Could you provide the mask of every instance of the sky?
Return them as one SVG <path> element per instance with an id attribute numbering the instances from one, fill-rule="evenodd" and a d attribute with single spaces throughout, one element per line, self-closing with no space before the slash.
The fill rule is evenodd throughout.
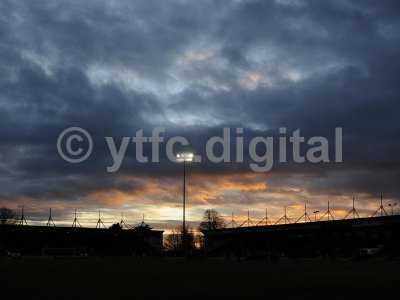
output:
<path id="1" fill-rule="evenodd" d="M 252 219 L 262 219 L 267 208 L 271 219 L 278 219 L 287 205 L 289 216 L 295 219 L 302 214 L 303 206 L 307 200 L 310 215 L 315 210 L 325 211 L 329 199 L 338 217 L 344 217 L 354 195 L 361 215 L 369 215 L 379 206 L 378 199 L 382 192 L 386 208 L 400 199 L 400 160 L 399 86 L 400 4 L 397 0 L 369 1 L 308 1 L 302 0 L 236 1 L 126 1 L 122 0 L 16 1 L 2 0 L 0 4 L 0 205 L 19 210 L 24 205 L 28 220 L 46 220 L 51 206 L 54 219 L 61 224 L 72 223 L 74 209 L 78 209 L 80 222 L 93 227 L 100 209 L 107 224 L 119 220 L 122 212 L 129 223 L 140 222 L 144 213 L 145 220 L 157 228 L 171 228 L 180 223 L 182 196 L 182 165 L 170 162 L 162 153 L 160 163 L 142 163 L 135 161 L 134 150 L 130 149 L 120 171 L 109 174 L 104 167 L 111 165 L 110 155 L 103 138 L 110 135 L 120 141 L 125 136 L 131 137 L 141 128 L 148 136 L 155 127 L 166 128 L 165 136 L 185 136 L 196 153 L 204 153 L 204 145 L 209 137 L 222 135 L 222 128 L 243 128 L 245 144 L 254 136 L 277 136 L 279 128 L 298 129 L 306 136 L 323 136 L 332 141 L 335 127 L 341 127 L 343 134 L 343 162 L 305 163 L 278 163 L 268 172 L 255 172 L 250 169 L 246 151 L 244 163 L 193 163 L 188 166 L 188 218 L 194 228 L 206 209 L 213 208 L 225 216 L 235 215 L 238 223 L 244 220 L 249 209 Z M 60 131 L 73 126 L 86 129 L 94 139 L 94 150 L 89 159 L 79 164 L 68 163 L 58 154 L 56 144 Z"/>

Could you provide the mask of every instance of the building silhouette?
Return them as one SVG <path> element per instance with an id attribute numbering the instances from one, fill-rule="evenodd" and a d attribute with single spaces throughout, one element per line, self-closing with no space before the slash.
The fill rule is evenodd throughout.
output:
<path id="1" fill-rule="evenodd" d="M 10 252 L 19 253 L 23 255 L 75 255 L 79 256 L 86 255 L 157 255 L 161 253 L 162 247 L 163 231 L 154 230 L 148 226 L 138 226 L 132 229 L 124 229 L 120 226 L 113 226 L 110 228 L 95 228 L 69 227 L 14 225 L 0 225 L 0 252 Z"/>
<path id="2" fill-rule="evenodd" d="M 369 251 L 384 253 L 388 255 L 398 255 L 400 248 L 400 216 L 383 216 L 381 217 L 335 220 L 286 224 L 228 228 L 203 231 L 205 250 L 208 256 L 234 256 L 238 258 L 245 257 L 285 257 L 348 256 L 357 256 Z"/>

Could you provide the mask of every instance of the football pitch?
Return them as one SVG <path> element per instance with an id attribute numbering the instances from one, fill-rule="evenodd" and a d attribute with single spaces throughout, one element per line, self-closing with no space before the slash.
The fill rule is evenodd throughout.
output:
<path id="1" fill-rule="evenodd" d="M 341 299 L 364 297 L 377 297 L 389 292 L 397 294 L 400 286 L 400 278 L 399 274 L 400 260 L 377 259 L 364 261 L 352 261 L 348 260 L 334 261 L 316 259 L 312 260 L 282 260 L 274 263 L 262 261 L 233 261 L 221 259 L 199 259 L 187 260 L 180 258 L 147 258 L 139 259 L 130 257 L 78 258 L 23 257 L 18 259 L 0 258 L 0 283 L 2 293 L 7 292 L 15 299 L 187 299 L 195 298 L 248 299 L 259 299 L 274 295 L 284 299 L 308 299 L 312 298 Z"/>

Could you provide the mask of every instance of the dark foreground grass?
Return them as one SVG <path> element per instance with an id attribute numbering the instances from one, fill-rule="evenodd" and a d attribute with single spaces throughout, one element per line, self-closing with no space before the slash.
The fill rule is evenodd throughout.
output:
<path id="1" fill-rule="evenodd" d="M 22 258 L 18 259 L 0 258 L 0 274 L 1 294 L 10 293 L 11 299 L 199 299 L 264 299 L 270 297 L 279 297 L 279 299 L 345 299 L 378 298 L 393 292 L 394 299 L 398 299 L 400 286 L 400 261 L 379 259 L 364 261 L 340 261 L 312 260 L 282 260 L 276 263 L 270 263 L 262 261 L 233 261 L 218 259 L 197 260 L 171 259 L 173 258 L 157 259 L 152 258 L 138 259 L 126 257 L 116 258 L 88 258 L 84 259 L 60 258 Z"/>

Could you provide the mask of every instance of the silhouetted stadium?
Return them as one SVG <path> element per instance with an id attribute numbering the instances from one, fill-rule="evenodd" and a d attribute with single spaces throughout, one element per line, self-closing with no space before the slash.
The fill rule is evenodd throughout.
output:
<path id="1" fill-rule="evenodd" d="M 352 256 L 381 254 L 386 255 L 398 255 L 400 248 L 400 216 L 383 216 L 379 217 L 350 219 L 275 225 L 228 228 L 203 231 L 206 254 L 210 256 L 245 257 L 274 258 L 283 257 L 308 257 L 325 256 L 329 257 L 344 256 Z"/>
<path id="2" fill-rule="evenodd" d="M 70 256 L 103 255 L 157 255 L 161 253 L 163 231 L 153 230 L 147 226 L 139 226 L 132 229 L 122 229 L 117 226 L 109 229 L 101 228 L 62 227 L 44 226 L 11 225 L 5 224 L 0 226 L 0 252 L 7 253 L 17 253 L 23 255 L 66 255 Z"/>

